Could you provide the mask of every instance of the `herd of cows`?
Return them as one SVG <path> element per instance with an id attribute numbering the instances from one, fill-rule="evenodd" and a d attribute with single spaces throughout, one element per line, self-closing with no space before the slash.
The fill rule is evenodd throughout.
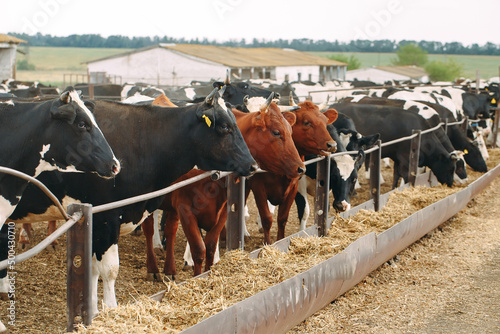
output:
<path id="1" fill-rule="evenodd" d="M 486 86 L 477 95 L 460 88 L 415 85 L 410 88 L 359 88 L 346 82 L 336 84 L 341 90 L 331 93 L 336 102 L 313 103 L 297 93 L 308 83 L 232 82 L 227 77 L 225 81 L 201 82 L 173 91 L 164 90 L 146 85 L 106 85 L 94 87 L 92 94 L 106 98 L 90 100 L 88 86 L 68 87 L 61 93 L 55 88 L 9 80 L 0 85 L 0 166 L 15 169 L 37 178 L 49 188 L 64 205 L 74 202 L 89 203 L 95 206 L 151 192 L 209 170 L 229 171 L 247 177 L 246 196 L 253 192 L 262 224 L 265 243 L 271 243 L 270 232 L 273 216 L 269 203 L 278 207 L 277 223 L 279 240 L 285 236 L 285 228 L 292 205 L 297 204 L 302 228 L 308 216 L 307 181 L 315 178 L 316 164 L 304 165 L 304 161 L 316 156 L 349 151 L 354 154 L 334 155 L 331 161 L 330 180 L 334 210 L 347 211 L 357 182 L 358 172 L 367 159 L 364 151 L 380 140 L 384 142 L 411 135 L 413 130 L 425 130 L 445 121 L 452 123 L 467 118 L 471 121 L 465 130 L 458 124 L 422 135 L 420 150 L 419 167 L 429 167 L 441 183 L 451 187 L 455 180 L 466 180 L 466 164 L 478 172 L 486 172 L 487 153 L 484 138 L 492 142 L 490 107 L 500 97 L 497 83 Z M 98 313 L 97 290 L 99 276 L 103 283 L 103 302 L 110 307 L 117 306 L 114 286 L 119 267 L 118 246 L 119 236 L 131 232 L 141 224 L 147 239 L 148 273 L 157 279 L 161 279 L 153 249 L 154 211 L 163 210 L 162 220 L 166 256 L 163 274 L 175 277 L 176 271 L 173 255 L 175 235 L 180 221 L 191 250 L 195 275 L 201 273 L 204 260 L 207 271 L 214 262 L 219 238 L 224 232 L 227 210 L 225 181 L 207 179 L 179 189 L 167 195 L 93 215 L 93 234 L 92 313 Z M 0 172 L 0 260 L 7 259 L 12 242 L 5 221 L 25 224 L 21 236 L 30 235 L 30 223 L 62 219 L 50 200 L 35 186 L 12 175 Z M 401 179 L 408 180 L 409 141 L 383 148 L 381 156 L 394 162 L 393 188 Z M 10 288 L 6 269 L 0 272 L 0 293 L 6 294 Z M 259 167 L 268 172 L 256 173 Z M 201 229 L 207 232 L 202 239 Z"/>

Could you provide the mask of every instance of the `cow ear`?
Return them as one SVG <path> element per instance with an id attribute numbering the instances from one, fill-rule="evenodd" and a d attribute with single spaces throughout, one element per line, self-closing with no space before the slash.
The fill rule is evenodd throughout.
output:
<path id="1" fill-rule="evenodd" d="M 290 124 L 292 127 L 296 122 L 296 115 L 292 112 L 283 112 L 282 114 L 284 117 Z"/>
<path id="2" fill-rule="evenodd" d="M 218 81 L 217 81 L 213 83 L 213 87 L 219 89 L 220 89 L 225 85 L 224 82 Z"/>
<path id="3" fill-rule="evenodd" d="M 334 109 L 329 109 L 323 113 L 327 118 L 328 120 L 327 124 L 331 124 L 331 123 L 335 122 L 335 121 L 338 117 L 338 112 Z"/>
<path id="4" fill-rule="evenodd" d="M 204 110 L 199 110 L 197 113 L 198 119 L 210 128 L 210 127 L 214 126 L 214 113 L 213 109 L 206 109 Z"/>
<path id="5" fill-rule="evenodd" d="M 64 104 L 59 106 L 53 105 L 57 103 L 54 103 L 51 108 L 50 112 L 53 119 L 55 119 L 65 121 L 71 125 L 74 121 L 76 117 L 76 111 L 74 106 L 70 104 Z"/>
<path id="6" fill-rule="evenodd" d="M 92 112 L 94 112 L 95 107 L 95 103 L 91 101 L 84 101 L 84 105 Z"/>
<path id="7" fill-rule="evenodd" d="M 363 136 L 360 141 L 360 145 L 365 147 L 365 149 L 368 149 L 375 145 L 375 144 L 379 139 L 381 134 L 377 133 L 372 135 L 367 136 Z"/>

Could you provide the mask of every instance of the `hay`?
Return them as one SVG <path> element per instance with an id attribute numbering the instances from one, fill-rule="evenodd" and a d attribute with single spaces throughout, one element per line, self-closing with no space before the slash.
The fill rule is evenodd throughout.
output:
<path id="1" fill-rule="evenodd" d="M 411 188 L 396 192 L 391 195 L 386 206 L 380 212 L 362 211 L 347 220 L 337 216 L 328 235 L 324 237 L 292 238 L 288 253 L 281 252 L 269 246 L 264 247 L 257 259 L 250 259 L 247 252 L 239 251 L 227 252 L 220 262 L 213 266 L 208 278 L 191 279 L 180 285 L 168 282 L 163 302 L 159 303 L 141 297 L 135 303 L 122 306 L 100 313 L 89 328 L 79 327 L 79 333 L 121 333 L 125 331 L 129 333 L 174 333 L 185 329 L 234 304 L 308 269 L 340 252 L 356 239 L 371 232 L 379 233 L 392 226 L 417 211 L 459 190 L 459 187 L 453 188 L 438 186 L 433 188 L 421 187 Z M 363 304 L 363 296 L 356 303 Z"/>

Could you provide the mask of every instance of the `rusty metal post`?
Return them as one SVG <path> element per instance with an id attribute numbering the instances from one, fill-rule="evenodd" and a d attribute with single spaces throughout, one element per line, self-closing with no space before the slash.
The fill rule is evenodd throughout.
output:
<path id="1" fill-rule="evenodd" d="M 226 246 L 227 250 L 244 249 L 244 226 L 245 222 L 244 217 L 245 195 L 245 186 L 246 178 L 242 177 L 238 177 L 233 174 L 228 175 L 226 180 L 227 184 L 227 210 L 226 233 Z"/>
<path id="2" fill-rule="evenodd" d="M 70 332 L 75 330 L 74 325 L 78 323 L 82 323 L 87 326 L 91 324 L 92 319 L 91 308 L 91 302 L 92 288 L 91 284 L 92 268 L 92 206 L 88 204 L 73 204 L 68 207 L 68 212 L 71 216 L 74 212 L 82 211 L 84 215 L 82 219 L 73 226 L 67 233 L 67 306 L 68 310 L 67 331 Z"/>
<path id="3" fill-rule="evenodd" d="M 370 160 L 369 164 L 370 174 L 370 198 L 373 199 L 374 205 L 374 211 L 380 211 L 380 186 L 381 164 L 381 154 L 382 144 L 381 140 L 378 140 L 375 145 L 378 146 L 379 149 L 375 151 L 370 154 Z"/>
<path id="4" fill-rule="evenodd" d="M 329 187 L 330 177 L 331 155 L 328 155 L 322 160 L 317 163 L 316 191 L 315 196 L 314 207 L 314 211 L 315 223 L 318 227 L 318 236 L 325 236 L 330 228 L 330 223 L 328 219 L 329 205 Z"/>
<path id="5" fill-rule="evenodd" d="M 408 182 L 413 186 L 415 185 L 418 168 L 419 156 L 420 151 L 421 135 L 421 130 L 413 130 L 412 132 L 413 134 L 417 133 L 418 135 L 411 140 L 410 154 L 408 174 Z"/>

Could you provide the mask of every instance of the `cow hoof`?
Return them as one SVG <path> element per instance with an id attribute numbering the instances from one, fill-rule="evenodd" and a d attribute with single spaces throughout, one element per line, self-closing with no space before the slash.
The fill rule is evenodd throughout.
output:
<path id="1" fill-rule="evenodd" d="M 185 263 L 183 268 L 181 269 L 184 271 L 188 271 L 194 268 L 192 267 L 194 266 L 191 266 L 186 263 Z"/>
<path id="2" fill-rule="evenodd" d="M 175 282 L 175 275 L 171 275 L 167 274 L 164 276 L 164 280 L 163 281 L 168 283 L 169 282 Z"/>
<path id="3" fill-rule="evenodd" d="M 3 292 L 1 293 L 0 294 L 0 300 L 7 301 L 9 300 L 8 293 L 4 292 Z"/>
<path id="4" fill-rule="evenodd" d="M 259 230 L 260 233 L 264 233 L 264 231 L 262 227 L 260 227 Z"/>
<path id="5" fill-rule="evenodd" d="M 27 243 L 22 242 L 18 243 L 18 248 L 22 250 L 26 250 L 30 249 L 30 244 L 28 243 Z"/>
<path id="6" fill-rule="evenodd" d="M 146 280 L 146 281 L 155 282 L 163 282 L 163 278 L 162 278 L 160 273 L 147 273 Z"/>

